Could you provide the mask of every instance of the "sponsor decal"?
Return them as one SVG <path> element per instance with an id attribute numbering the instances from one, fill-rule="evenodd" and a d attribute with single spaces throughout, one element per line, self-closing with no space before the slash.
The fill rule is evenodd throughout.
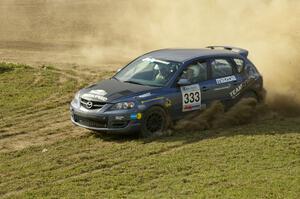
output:
<path id="1" fill-rule="evenodd" d="M 87 94 L 83 94 L 82 97 L 82 98 L 89 99 L 95 99 L 103 101 L 107 101 L 107 98 L 103 96 L 93 94 L 89 93 L 85 93 Z"/>
<path id="2" fill-rule="evenodd" d="M 105 97 L 104 96 L 108 93 L 104 90 L 100 90 L 101 89 L 97 90 L 92 90 L 88 92 L 90 93 L 86 93 L 82 95 L 82 99 L 83 98 L 91 100 L 93 99 L 103 101 L 107 101 L 107 98 Z"/>
<path id="3" fill-rule="evenodd" d="M 187 86 L 183 86 L 181 87 L 182 99 L 182 111 L 184 112 L 189 111 L 196 110 L 201 108 L 201 92 L 199 84 L 195 84 Z"/>
<path id="4" fill-rule="evenodd" d="M 240 91 L 241 91 L 243 87 L 243 83 L 241 84 L 235 88 L 235 89 L 230 92 L 230 96 L 233 98 L 237 97 L 240 93 Z"/>
<path id="5" fill-rule="evenodd" d="M 142 114 L 140 113 L 133 113 L 135 114 L 131 114 L 130 117 L 131 120 L 140 120 L 142 118 Z"/>
<path id="6" fill-rule="evenodd" d="M 231 76 L 225 77 L 216 79 L 216 83 L 219 84 L 221 84 L 229 82 L 236 81 L 237 80 L 235 76 L 233 75 Z"/>
<path id="7" fill-rule="evenodd" d="M 91 90 L 89 93 L 102 96 L 104 96 L 108 93 L 104 90 Z"/>
<path id="8" fill-rule="evenodd" d="M 170 107 L 172 106 L 172 101 L 170 99 L 166 99 L 165 102 L 165 107 L 169 108 Z"/>
<path id="9" fill-rule="evenodd" d="M 146 94 L 139 95 L 138 98 L 144 98 L 152 96 L 151 95 L 151 93 L 144 93 Z"/>
<path id="10" fill-rule="evenodd" d="M 170 64 L 170 62 L 168 62 L 161 60 L 153 58 L 148 57 L 146 58 L 145 58 L 141 61 L 145 61 L 153 63 L 154 62 L 166 64 Z"/>
<path id="11" fill-rule="evenodd" d="M 239 94 L 240 96 L 241 91 L 250 83 L 251 79 L 249 79 L 244 82 L 240 84 L 234 89 L 229 93 L 230 95 L 233 99 L 237 97 Z"/>

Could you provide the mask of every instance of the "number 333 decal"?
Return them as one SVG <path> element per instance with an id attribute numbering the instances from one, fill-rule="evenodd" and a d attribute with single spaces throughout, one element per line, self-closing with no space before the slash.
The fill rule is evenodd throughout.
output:
<path id="1" fill-rule="evenodd" d="M 182 112 L 195 110 L 201 108 L 201 93 L 199 84 L 195 84 L 193 85 L 185 86 L 181 87 L 182 99 Z"/>

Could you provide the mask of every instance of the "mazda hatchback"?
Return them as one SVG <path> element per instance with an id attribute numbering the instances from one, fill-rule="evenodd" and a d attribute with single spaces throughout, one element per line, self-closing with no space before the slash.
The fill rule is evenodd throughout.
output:
<path id="1" fill-rule="evenodd" d="M 226 106 L 231 106 L 244 96 L 252 97 L 258 100 L 262 98 L 260 94 L 263 89 L 263 81 L 262 77 L 252 62 L 247 57 L 249 51 L 239 48 L 224 46 L 211 46 L 201 49 L 165 49 L 153 51 L 138 57 L 116 73 L 114 76 L 109 79 L 98 82 L 77 92 L 70 105 L 71 119 L 73 123 L 81 127 L 98 131 L 104 131 L 110 133 L 122 133 L 139 132 L 144 136 L 148 136 L 154 133 L 165 130 L 170 122 L 180 120 L 187 114 L 192 112 L 206 109 L 212 101 L 219 100 Z"/>

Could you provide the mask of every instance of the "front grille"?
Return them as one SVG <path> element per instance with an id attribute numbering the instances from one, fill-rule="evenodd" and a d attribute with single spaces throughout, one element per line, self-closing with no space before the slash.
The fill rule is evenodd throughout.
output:
<path id="1" fill-rule="evenodd" d="M 97 119 L 86 118 L 75 114 L 73 116 L 75 122 L 76 122 L 85 126 L 99 128 L 107 128 L 107 125 L 108 121 L 106 117 L 104 117 Z"/>
<path id="2" fill-rule="evenodd" d="M 106 102 L 92 101 L 82 98 L 80 100 L 80 104 L 84 107 L 88 109 L 101 109 L 105 104 L 106 106 Z M 88 103 L 92 103 L 92 106 L 88 106 Z"/>

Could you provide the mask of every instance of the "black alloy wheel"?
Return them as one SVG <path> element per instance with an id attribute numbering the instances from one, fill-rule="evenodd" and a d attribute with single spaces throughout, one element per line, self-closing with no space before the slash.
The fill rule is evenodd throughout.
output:
<path id="1" fill-rule="evenodd" d="M 158 132 L 162 132 L 162 131 L 166 130 L 167 126 L 167 115 L 165 111 L 165 110 L 160 107 L 153 107 L 148 110 L 145 113 L 143 117 L 141 131 L 141 136 L 144 137 L 148 137 Z"/>

